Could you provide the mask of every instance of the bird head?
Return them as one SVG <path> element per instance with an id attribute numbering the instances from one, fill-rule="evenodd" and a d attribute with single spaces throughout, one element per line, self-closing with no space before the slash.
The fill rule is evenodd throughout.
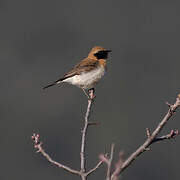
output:
<path id="1" fill-rule="evenodd" d="M 98 60 L 99 59 L 107 59 L 109 51 L 110 53 L 111 51 L 112 50 L 108 50 L 100 46 L 96 46 L 92 48 L 88 56 L 89 58 L 93 58 L 94 60 L 94 58 Z"/>

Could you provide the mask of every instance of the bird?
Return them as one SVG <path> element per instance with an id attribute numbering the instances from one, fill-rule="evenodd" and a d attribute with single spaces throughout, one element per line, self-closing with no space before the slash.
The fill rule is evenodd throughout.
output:
<path id="1" fill-rule="evenodd" d="M 57 85 L 63 83 L 68 83 L 76 86 L 82 89 L 87 96 L 89 97 L 86 92 L 87 89 L 90 93 L 91 89 L 94 93 L 94 87 L 104 75 L 107 69 L 106 66 L 106 61 L 108 57 L 108 55 L 111 51 L 112 50 L 108 50 L 103 47 L 99 46 L 94 46 L 90 51 L 87 57 L 82 60 L 78 63 L 69 71 L 60 78 L 54 82 L 47 85 L 48 86 L 43 87 L 43 89 L 46 89 L 55 85 Z"/>

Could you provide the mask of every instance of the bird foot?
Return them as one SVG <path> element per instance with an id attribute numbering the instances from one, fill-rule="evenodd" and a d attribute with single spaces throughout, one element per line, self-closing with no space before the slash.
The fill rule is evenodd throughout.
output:
<path id="1" fill-rule="evenodd" d="M 89 94 L 89 98 L 90 100 L 94 100 L 96 96 L 95 96 L 94 92 L 95 94 L 95 89 L 93 88 L 88 90 Z"/>
<path id="2" fill-rule="evenodd" d="M 85 89 L 82 88 L 83 91 L 86 96 L 87 96 L 88 100 L 93 101 L 94 100 L 96 96 L 94 95 L 95 89 L 93 88 L 88 90 L 88 94 Z"/>

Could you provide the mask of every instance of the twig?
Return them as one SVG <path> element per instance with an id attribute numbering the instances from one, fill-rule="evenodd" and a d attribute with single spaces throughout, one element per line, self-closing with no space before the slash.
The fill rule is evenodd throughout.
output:
<path id="1" fill-rule="evenodd" d="M 124 163 L 123 157 L 124 153 L 122 150 L 119 154 L 119 159 L 117 163 L 115 165 L 115 169 L 111 176 L 111 180 L 118 180 L 118 177 L 122 167 L 123 161 Z"/>
<path id="2" fill-rule="evenodd" d="M 40 140 L 40 135 L 38 134 L 33 134 L 32 139 L 34 143 L 34 147 L 37 151 L 37 152 L 42 154 L 49 162 L 73 174 L 79 175 L 80 176 L 82 180 L 86 180 L 88 175 L 89 175 L 94 172 L 101 166 L 103 162 L 107 164 L 107 173 L 106 180 L 118 180 L 119 177 L 122 172 L 140 155 L 144 152 L 148 150 L 150 145 L 156 142 L 163 141 L 161 140 L 171 139 L 175 137 L 179 134 L 178 130 L 171 130 L 169 134 L 162 136 L 158 136 L 160 132 L 166 124 L 170 118 L 174 115 L 176 110 L 180 105 L 180 93 L 178 96 L 175 103 L 172 105 L 168 103 L 166 103 L 169 107 L 169 109 L 167 113 L 162 120 L 157 126 L 153 132 L 151 133 L 149 129 L 147 128 L 146 130 L 147 138 L 145 142 L 133 153 L 124 161 L 122 155 L 123 157 L 123 155 L 122 151 L 119 155 L 119 159 L 115 166 L 115 170 L 111 173 L 111 168 L 113 159 L 114 149 L 114 144 L 111 145 L 111 151 L 110 156 L 108 159 L 107 155 L 102 154 L 99 156 L 100 160 L 97 165 L 93 168 L 86 172 L 85 165 L 85 150 L 86 136 L 88 128 L 88 126 L 93 125 L 98 125 L 98 123 L 90 122 L 88 121 L 89 119 L 92 104 L 95 97 L 94 94 L 94 89 L 92 89 L 89 94 L 88 99 L 88 103 L 87 110 L 85 116 L 85 120 L 84 127 L 82 131 L 81 145 L 80 156 L 80 170 L 75 170 L 56 161 L 51 158 L 45 151 L 42 146 L 42 142 Z"/>
<path id="3" fill-rule="evenodd" d="M 99 158 L 102 162 L 106 163 L 107 167 L 107 169 L 106 180 L 110 180 L 111 178 L 111 167 L 113 158 L 114 150 L 114 144 L 111 145 L 111 151 L 110 156 L 108 159 L 107 154 L 103 155 L 105 154 L 101 154 L 100 153 Z"/>
<path id="4" fill-rule="evenodd" d="M 169 107 L 169 109 L 167 113 L 162 120 L 151 134 L 150 130 L 147 127 L 146 130 L 147 138 L 145 142 L 133 153 L 124 161 L 123 160 L 122 155 L 123 157 L 123 153 L 120 153 L 119 157 L 119 161 L 117 162 L 115 166 L 115 170 L 111 173 L 111 164 L 113 157 L 114 145 L 111 146 L 111 155 L 109 159 L 102 154 L 99 156 L 100 160 L 101 160 L 106 163 L 108 167 L 107 170 L 107 180 L 118 180 L 120 175 L 136 158 L 144 152 L 150 149 L 149 146 L 154 143 L 160 141 L 173 138 L 179 134 L 178 130 L 170 130 L 172 131 L 168 134 L 163 136 L 158 137 L 158 135 L 163 128 L 171 117 L 173 116 L 176 110 L 180 105 L 180 93 L 176 99 L 176 102 L 172 105 L 168 103 L 166 103 Z"/>
<path id="5" fill-rule="evenodd" d="M 172 105 L 171 106 L 168 102 L 169 109 L 167 113 L 162 120 L 158 125 L 155 130 L 154 130 L 152 134 L 150 133 L 149 129 L 146 129 L 147 136 L 147 140 L 133 153 L 131 154 L 129 158 L 128 158 L 123 162 L 121 166 L 121 170 L 119 171 L 118 175 L 126 169 L 137 157 L 147 150 L 150 150 L 148 149 L 150 145 L 156 142 L 161 141 L 166 139 L 170 139 L 175 137 L 178 133 L 177 129 L 176 131 L 172 130 L 169 134 L 164 136 L 158 137 L 157 136 L 168 121 L 174 114 L 176 110 L 180 105 L 180 95 L 178 95 L 178 96 L 175 103 Z"/>
<path id="6" fill-rule="evenodd" d="M 87 176 L 94 172 L 95 171 L 102 165 L 103 161 L 99 161 L 99 163 L 93 168 L 86 173 L 86 177 Z"/>
<path id="7" fill-rule="evenodd" d="M 110 157 L 107 164 L 107 178 L 105 179 L 110 180 L 111 178 L 111 166 L 113 158 L 114 150 L 114 144 L 112 144 L 111 147 L 111 152 Z"/>
<path id="8" fill-rule="evenodd" d="M 154 138 L 153 142 L 152 140 L 153 143 L 158 141 L 162 141 L 162 140 L 175 138 L 175 135 L 176 137 L 179 133 L 179 131 L 177 130 L 171 130 L 169 134 L 162 136 Z"/>
<path id="9" fill-rule="evenodd" d="M 90 115 L 91 107 L 95 97 L 94 94 L 94 89 L 90 89 L 92 90 L 89 90 L 88 103 L 87 110 L 85 116 L 85 120 L 84 127 L 82 131 L 81 149 L 80 154 L 80 161 L 81 163 L 79 172 L 78 170 L 75 170 L 56 161 L 51 158 L 45 151 L 42 147 L 42 142 L 40 142 L 40 135 L 34 133 L 32 137 L 33 142 L 34 144 L 34 148 L 37 149 L 37 152 L 41 153 L 49 162 L 71 173 L 76 174 L 80 176 L 82 180 L 86 180 L 88 175 L 92 174 L 94 172 L 101 166 L 103 162 L 101 161 L 93 168 L 86 172 L 85 167 L 85 149 L 86 137 L 88 126 L 93 125 L 99 125 L 99 123 L 91 122 L 88 121 Z"/>
<path id="10" fill-rule="evenodd" d="M 49 162 L 59 167 L 60 168 L 61 168 L 71 173 L 75 174 L 80 175 L 80 172 L 71 168 L 60 163 L 52 159 L 45 151 L 42 147 L 42 143 L 39 138 L 41 137 L 39 136 L 41 135 L 37 134 L 34 133 L 32 137 L 32 139 L 34 143 L 34 148 L 38 150 L 35 152 L 40 153 L 49 161 Z"/>
<path id="11" fill-rule="evenodd" d="M 85 122 L 84 127 L 82 131 L 81 149 L 80 153 L 81 169 L 81 176 L 82 180 L 85 180 L 86 179 L 85 166 L 85 149 L 86 135 L 89 124 L 88 121 L 90 113 L 91 107 L 93 101 L 94 95 L 94 90 L 91 90 L 89 96 L 91 97 L 88 100 L 88 104 L 86 113 L 85 118 Z"/>
<path id="12" fill-rule="evenodd" d="M 100 122 L 88 122 L 89 127 L 91 125 L 100 125 Z"/>

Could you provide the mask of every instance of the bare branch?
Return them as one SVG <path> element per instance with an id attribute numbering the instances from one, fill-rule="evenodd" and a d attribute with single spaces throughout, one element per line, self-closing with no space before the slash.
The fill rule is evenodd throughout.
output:
<path id="1" fill-rule="evenodd" d="M 107 164 L 107 180 L 110 180 L 111 178 L 111 167 L 114 153 L 114 146 L 116 145 L 112 144 L 111 147 L 111 152 L 109 160 Z"/>
<path id="2" fill-rule="evenodd" d="M 111 180 L 118 180 L 120 171 L 121 171 L 121 168 L 124 161 L 123 158 L 124 153 L 122 150 L 119 154 L 119 159 L 117 163 L 115 165 L 115 169 L 111 176 Z"/>
<path id="3" fill-rule="evenodd" d="M 81 176 L 82 180 L 85 180 L 86 179 L 85 166 L 85 148 L 86 136 L 88 128 L 88 127 L 90 124 L 88 121 L 90 114 L 91 107 L 94 99 L 95 98 L 94 93 L 94 89 L 93 89 L 89 91 L 89 96 L 87 109 L 85 117 L 85 122 L 84 127 L 82 131 L 81 149 L 80 153 L 81 167 Z"/>
<path id="4" fill-rule="evenodd" d="M 105 154 L 100 154 L 99 157 L 100 160 L 105 163 L 108 164 L 109 160 L 107 156 L 108 154 L 103 155 Z"/>
<path id="5" fill-rule="evenodd" d="M 102 165 L 103 161 L 99 161 L 99 163 L 93 168 L 86 173 L 86 177 L 87 176 L 94 172 L 95 171 Z"/>
<path id="6" fill-rule="evenodd" d="M 103 162 L 107 164 L 107 171 L 106 180 L 110 180 L 111 178 L 111 167 L 113 158 L 114 150 L 114 146 L 116 145 L 112 144 L 111 147 L 111 151 L 110 156 L 108 159 L 107 154 L 103 155 L 105 154 L 100 154 L 99 157 L 99 159 Z"/>
<path id="7" fill-rule="evenodd" d="M 35 132 L 32 136 L 32 139 L 34 143 L 34 148 L 38 150 L 35 152 L 40 153 L 49 161 L 49 162 L 59 167 L 60 168 L 61 168 L 71 173 L 75 174 L 80 175 L 80 172 L 69 167 L 62 164 L 58 162 L 53 160 L 45 151 L 42 147 L 42 143 L 39 138 L 40 138 L 40 135 L 39 134 L 35 134 Z"/>
<path id="8" fill-rule="evenodd" d="M 99 122 L 88 122 L 89 127 L 91 125 L 97 125 L 95 126 L 102 124 Z"/>
<path id="9" fill-rule="evenodd" d="M 179 131 L 177 130 L 171 130 L 169 134 L 162 136 L 154 138 L 154 140 L 152 142 L 154 143 L 155 142 L 164 140 L 169 139 L 175 138 L 179 133 Z"/>
<path id="10" fill-rule="evenodd" d="M 170 118 L 174 115 L 176 110 L 180 105 L 180 93 L 178 96 L 175 103 L 172 105 L 167 102 L 165 103 L 167 104 L 169 108 L 167 113 L 162 120 L 157 126 L 153 132 L 151 134 L 150 129 L 146 128 L 146 132 L 147 138 L 145 142 L 134 152 L 124 161 L 123 156 L 123 152 L 119 152 L 119 158 L 116 164 L 115 163 L 115 168 L 113 172 L 111 172 L 112 164 L 114 153 L 114 144 L 111 145 L 111 150 L 110 157 L 107 157 L 107 154 L 102 154 L 99 156 L 100 160 L 95 167 L 86 172 L 85 163 L 85 152 L 86 138 L 88 127 L 92 125 L 99 125 L 99 123 L 95 122 L 89 122 L 91 107 L 95 97 L 94 94 L 94 89 L 89 90 L 89 95 L 86 94 L 88 98 L 88 104 L 85 116 L 84 122 L 84 126 L 82 132 L 81 142 L 80 155 L 80 170 L 75 170 L 56 161 L 51 158 L 45 151 L 42 146 L 42 142 L 40 140 L 40 135 L 34 133 L 32 137 L 32 139 L 34 143 L 34 147 L 37 151 L 37 152 L 42 154 L 49 162 L 73 174 L 79 175 L 80 176 L 82 180 L 86 180 L 88 175 L 89 175 L 97 170 L 103 163 L 107 163 L 107 169 L 106 180 L 118 180 L 121 173 L 130 165 L 131 165 L 134 160 L 145 151 L 149 150 L 150 145 L 156 142 L 163 141 L 163 140 L 175 138 L 179 133 L 178 130 L 171 130 L 167 135 L 159 136 L 158 136 L 160 132 L 167 123 Z"/>
<path id="11" fill-rule="evenodd" d="M 89 119 L 92 103 L 94 102 L 95 95 L 94 94 L 94 89 L 90 89 L 92 90 L 89 90 L 89 95 L 85 94 L 88 96 L 88 103 L 87 110 L 85 116 L 85 120 L 84 127 L 82 131 L 81 147 L 80 156 L 80 170 L 78 171 L 73 169 L 58 162 L 52 159 L 45 151 L 42 147 L 42 143 L 39 138 L 40 138 L 39 134 L 33 134 L 32 139 L 34 143 L 34 148 L 38 150 L 36 151 L 39 152 L 51 163 L 71 173 L 76 174 L 80 176 L 82 180 L 86 180 L 88 175 L 89 175 L 97 170 L 103 162 L 104 161 L 100 161 L 95 167 L 91 169 L 87 172 L 86 173 L 85 166 L 85 150 L 86 136 L 88 128 L 88 126 L 93 125 L 99 125 L 99 123 L 94 122 L 90 122 L 88 121 Z"/>
<path id="12" fill-rule="evenodd" d="M 88 99 L 88 104 L 86 113 L 85 118 L 85 122 L 84 127 L 82 131 L 82 135 L 81 148 L 80 156 L 81 162 L 81 171 L 84 172 L 85 172 L 85 156 L 84 158 L 85 154 L 84 156 L 85 150 L 85 146 L 86 136 L 87 130 L 89 125 L 88 120 L 90 113 L 92 103 L 92 99 L 90 98 Z M 90 97 L 92 97 L 93 95 L 93 90 L 90 94 Z"/>
<path id="13" fill-rule="evenodd" d="M 177 129 L 176 131 L 173 130 L 168 134 L 164 136 L 158 137 L 157 136 L 168 121 L 174 114 L 176 110 L 180 105 L 180 95 L 178 95 L 178 96 L 175 103 L 172 105 L 168 103 L 169 109 L 167 113 L 162 120 L 158 125 L 154 131 L 153 130 L 152 135 L 149 130 L 150 129 L 146 129 L 147 139 L 135 152 L 130 155 L 130 157 L 125 160 L 122 164 L 118 173 L 118 175 L 128 167 L 136 158 L 144 152 L 148 150 L 149 150 L 149 146 L 154 143 L 160 141 L 167 139 L 170 139 L 175 137 L 178 133 Z"/>

